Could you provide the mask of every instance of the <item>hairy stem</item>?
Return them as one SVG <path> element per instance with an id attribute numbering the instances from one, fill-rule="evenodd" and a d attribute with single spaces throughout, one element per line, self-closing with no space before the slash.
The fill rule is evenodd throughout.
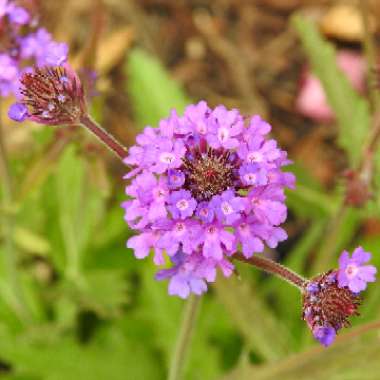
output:
<path id="1" fill-rule="evenodd" d="M 274 275 L 282 279 L 295 286 L 301 290 L 303 289 L 308 280 L 299 275 L 288 268 L 276 262 L 261 255 L 254 255 L 248 259 L 240 253 L 232 256 L 237 260 L 247 263 L 265 271 L 266 272 Z"/>
<path id="2" fill-rule="evenodd" d="M 80 121 L 82 125 L 86 128 L 92 133 L 107 147 L 119 158 L 122 160 L 127 156 L 127 148 L 122 145 L 119 141 L 104 129 L 97 123 L 88 115 L 86 115 L 81 117 Z"/>
<path id="3" fill-rule="evenodd" d="M 187 301 L 185 307 L 179 335 L 177 339 L 175 350 L 169 371 L 168 380 L 180 380 L 182 377 L 183 370 L 186 363 L 186 359 L 191 340 L 195 326 L 197 316 L 199 309 L 200 301 L 200 297 L 193 295 L 191 295 Z"/>

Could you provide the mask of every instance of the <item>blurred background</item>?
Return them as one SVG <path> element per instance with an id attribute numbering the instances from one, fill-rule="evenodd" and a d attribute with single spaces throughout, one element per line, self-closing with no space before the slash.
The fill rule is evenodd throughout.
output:
<path id="1" fill-rule="evenodd" d="M 57 39 L 70 45 L 70 63 L 81 72 L 91 95 L 92 116 L 128 146 L 145 125 L 154 125 L 174 107 L 181 113 L 186 105 L 204 98 L 212 107 L 219 104 L 239 108 L 244 115 L 259 114 L 273 125 L 272 134 L 294 162 L 289 169 L 297 175 L 297 189 L 288 193 L 289 218 L 285 226 L 290 239 L 266 254 L 308 277 L 337 266 L 339 252 L 360 245 L 373 253 L 373 262 L 380 267 L 380 202 L 378 190 L 380 154 L 368 157 L 364 148 L 372 135 L 372 119 L 378 108 L 377 49 L 380 11 L 380 1 L 286 0 L 77 0 L 55 1 L 35 1 L 42 23 Z M 167 295 L 167 283 L 153 281 L 155 269 L 150 259 L 138 262 L 124 244 L 131 233 L 123 221 L 124 179 L 126 168 L 86 132 L 76 128 L 56 128 L 12 123 L 5 114 L 12 99 L 1 99 L 2 144 L 7 148 L 13 197 L 1 197 L 0 264 L 0 378 L 10 380 L 153 380 L 165 379 L 180 325 L 184 301 Z M 374 283 L 364 295 L 362 314 L 329 350 L 317 346 L 301 317 L 301 302 L 298 290 L 245 265 L 239 265 L 240 278 L 219 279 L 203 299 L 185 371 L 187 380 L 277 380 L 375 380 L 380 379 L 380 288 Z M 358 189 L 355 175 L 370 161 L 370 180 Z"/>

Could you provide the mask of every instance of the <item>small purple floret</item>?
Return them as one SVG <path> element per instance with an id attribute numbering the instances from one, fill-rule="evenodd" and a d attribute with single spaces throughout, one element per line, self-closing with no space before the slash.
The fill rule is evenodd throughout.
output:
<path id="1" fill-rule="evenodd" d="M 318 284 L 314 283 L 315 282 L 310 282 L 306 287 L 307 292 L 312 293 L 317 293 L 319 291 L 319 287 Z"/>
<path id="2" fill-rule="evenodd" d="M 11 3 L 8 7 L 8 14 L 9 20 L 13 23 L 21 25 L 26 25 L 30 20 L 30 16 L 29 14 L 24 8 L 16 6 L 12 4 Z"/>
<path id="3" fill-rule="evenodd" d="M 169 198 L 169 209 L 171 212 L 174 219 L 185 219 L 192 216 L 196 206 L 196 201 L 192 197 L 190 191 L 184 190 L 178 190 L 180 191 L 173 192 Z"/>
<path id="4" fill-rule="evenodd" d="M 370 253 L 364 251 L 362 247 L 359 247 L 354 250 L 351 259 L 347 251 L 343 251 L 339 259 L 338 283 L 341 288 L 347 286 L 353 293 L 358 293 L 365 290 L 368 282 L 373 282 L 376 280 L 375 276 L 378 270 L 372 265 L 362 265 L 369 261 L 371 257 Z"/>
<path id="5" fill-rule="evenodd" d="M 259 185 L 264 185 L 268 182 L 266 169 L 261 166 L 258 164 L 249 163 L 251 164 L 246 164 L 242 166 L 241 167 L 239 171 L 240 176 L 241 180 L 244 184 L 248 186 Z"/>
<path id="6" fill-rule="evenodd" d="M 232 224 L 236 221 L 241 217 L 241 211 L 243 211 L 245 207 L 245 202 L 243 198 L 236 196 L 232 190 L 227 190 L 220 195 L 216 195 L 211 199 L 210 205 L 215 212 L 219 221 L 224 223 L 228 225 Z"/>
<path id="7" fill-rule="evenodd" d="M 205 223 L 210 223 L 212 222 L 214 218 L 214 214 L 215 214 L 213 209 L 210 205 L 209 202 L 200 202 L 198 205 L 197 209 L 196 214 L 200 220 L 201 220 Z"/>
<path id="8" fill-rule="evenodd" d="M 19 103 L 15 103 L 11 105 L 8 111 L 8 114 L 9 118 L 15 121 L 20 122 L 24 121 L 27 117 L 28 115 L 28 111 L 27 107 L 23 104 Z"/>
<path id="9" fill-rule="evenodd" d="M 171 189 L 177 189 L 179 188 L 183 185 L 185 181 L 185 177 L 184 173 L 178 170 L 171 169 L 169 170 L 168 171 L 168 187 Z"/>
<path id="10" fill-rule="evenodd" d="M 313 335 L 323 346 L 327 347 L 331 345 L 334 341 L 336 336 L 336 332 L 335 329 L 329 326 L 317 326 L 313 331 Z"/>

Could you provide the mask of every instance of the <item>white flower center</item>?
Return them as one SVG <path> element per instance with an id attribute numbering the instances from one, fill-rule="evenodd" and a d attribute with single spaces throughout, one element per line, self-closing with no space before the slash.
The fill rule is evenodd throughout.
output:
<path id="1" fill-rule="evenodd" d="M 182 223 L 180 222 L 176 224 L 174 229 L 176 233 L 176 235 L 183 235 L 185 233 L 186 229 L 186 227 L 184 223 Z"/>
<path id="2" fill-rule="evenodd" d="M 356 275 L 359 269 L 357 265 L 353 264 L 350 264 L 346 266 L 345 272 L 348 278 L 354 278 Z"/>
<path id="3" fill-rule="evenodd" d="M 248 173 L 244 175 L 244 178 L 246 182 L 250 184 L 254 184 L 255 183 L 257 178 L 256 174 L 252 173 Z"/>
<path id="4" fill-rule="evenodd" d="M 243 223 L 239 225 L 239 230 L 241 234 L 246 235 L 249 233 L 249 228 L 248 224 L 244 223 Z"/>
<path id="5" fill-rule="evenodd" d="M 203 135 L 207 133 L 207 127 L 204 125 L 206 124 L 200 123 L 198 124 L 197 124 L 196 128 L 199 133 Z"/>
<path id="6" fill-rule="evenodd" d="M 217 231 L 217 230 L 214 226 L 210 226 L 207 230 L 208 234 L 211 235 L 215 235 Z"/>
<path id="7" fill-rule="evenodd" d="M 189 206 L 189 204 L 187 200 L 186 199 L 182 199 L 180 200 L 176 203 L 176 207 L 180 210 L 182 211 L 187 209 Z"/>
<path id="8" fill-rule="evenodd" d="M 166 164 L 171 164 L 175 159 L 175 155 L 172 153 L 168 152 L 164 152 L 162 153 L 161 153 L 159 158 L 161 162 L 162 162 Z"/>
<path id="9" fill-rule="evenodd" d="M 222 142 L 224 142 L 228 140 L 230 134 L 228 129 L 223 127 L 218 129 L 218 139 Z"/>
<path id="10" fill-rule="evenodd" d="M 229 203 L 228 202 L 224 202 L 221 204 L 221 208 L 224 215 L 228 215 L 232 213 L 233 213 L 233 209 Z"/>
<path id="11" fill-rule="evenodd" d="M 263 155 L 259 152 L 252 151 L 248 153 L 247 157 L 247 161 L 252 163 L 255 162 L 262 162 L 263 160 Z"/>
<path id="12" fill-rule="evenodd" d="M 157 188 L 153 190 L 153 197 L 157 200 L 162 200 L 166 197 L 167 191 L 165 189 L 159 188 Z"/>
<path id="13" fill-rule="evenodd" d="M 209 213 L 207 208 L 204 208 L 199 211 L 200 215 L 204 216 L 202 217 L 207 217 Z"/>

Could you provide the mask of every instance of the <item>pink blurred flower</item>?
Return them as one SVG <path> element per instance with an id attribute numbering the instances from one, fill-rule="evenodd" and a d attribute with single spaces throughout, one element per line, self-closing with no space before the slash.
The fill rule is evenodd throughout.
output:
<path id="1" fill-rule="evenodd" d="M 334 114 L 328 103 L 321 83 L 317 77 L 311 72 L 309 67 L 307 67 L 304 72 L 302 77 L 300 89 L 296 102 L 296 108 L 299 113 L 316 121 L 323 122 L 331 122 L 334 118 Z M 337 61 L 338 67 L 340 67 L 356 90 L 363 93 L 365 89 L 365 81 L 366 65 L 364 57 L 360 54 L 355 53 L 349 50 L 342 50 L 337 53 Z"/>

